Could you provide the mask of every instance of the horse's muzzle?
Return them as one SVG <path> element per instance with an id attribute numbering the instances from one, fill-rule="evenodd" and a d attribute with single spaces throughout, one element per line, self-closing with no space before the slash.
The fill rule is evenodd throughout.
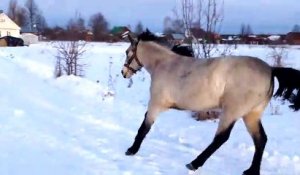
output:
<path id="1" fill-rule="evenodd" d="M 121 73 L 124 79 L 125 77 L 126 79 L 126 75 L 124 71 L 122 70 L 121 69 Z"/>

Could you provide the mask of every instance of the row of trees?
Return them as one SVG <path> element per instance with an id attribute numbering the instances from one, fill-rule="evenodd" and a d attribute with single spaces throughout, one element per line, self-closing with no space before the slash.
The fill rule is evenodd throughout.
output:
<path id="1" fill-rule="evenodd" d="M 17 0 L 10 0 L 7 13 L 9 17 L 21 27 L 23 31 L 27 31 L 40 33 L 44 35 L 50 39 L 84 39 L 85 35 L 88 30 L 92 32 L 95 40 L 104 40 L 108 33 L 108 23 L 104 16 L 100 12 L 95 14 L 90 17 L 87 25 L 86 22 L 79 12 L 75 13 L 74 17 L 69 20 L 66 26 L 61 26 L 49 27 L 44 16 L 42 12 L 35 1 L 36 0 L 27 0 L 23 6 L 19 4 Z"/>
<path id="2" fill-rule="evenodd" d="M 49 39 L 54 40 L 80 40 L 86 39 L 89 30 L 93 35 L 91 39 L 100 41 L 108 39 L 109 35 L 109 24 L 104 15 L 100 12 L 93 14 L 89 18 L 87 22 L 78 11 L 74 13 L 76 14 L 67 22 L 66 26 L 59 26 L 49 27 L 43 13 L 38 6 L 35 0 L 27 0 L 23 6 L 19 4 L 17 0 L 10 0 L 7 15 L 17 24 L 22 27 L 22 31 L 26 31 L 35 32 L 42 34 Z M 144 28 L 141 22 L 138 22 L 135 28 L 135 33 L 141 33 Z"/>
<path id="3" fill-rule="evenodd" d="M 79 12 L 76 12 L 73 18 L 70 19 L 67 24 L 65 29 L 62 27 L 57 26 L 53 28 L 47 29 L 49 30 L 45 33 L 51 38 L 49 39 L 58 39 L 79 40 L 84 40 L 88 32 L 89 31 L 93 33 L 93 39 L 99 41 L 104 40 L 108 37 L 109 29 L 109 25 L 107 21 L 103 15 L 99 12 L 92 15 L 89 19 L 87 23 L 86 22 Z"/>

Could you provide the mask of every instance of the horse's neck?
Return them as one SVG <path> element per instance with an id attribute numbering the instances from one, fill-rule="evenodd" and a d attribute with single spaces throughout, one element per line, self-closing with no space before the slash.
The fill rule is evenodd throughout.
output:
<path id="1" fill-rule="evenodd" d="M 175 59 L 175 54 L 167 48 L 159 45 L 159 44 L 152 42 L 140 42 L 138 47 L 137 50 L 137 56 L 140 60 L 144 66 L 147 71 L 151 74 L 157 66 L 172 59 Z"/>

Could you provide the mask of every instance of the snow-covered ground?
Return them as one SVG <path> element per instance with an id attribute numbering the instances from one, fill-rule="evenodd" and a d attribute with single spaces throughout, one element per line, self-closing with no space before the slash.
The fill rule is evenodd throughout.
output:
<path id="1" fill-rule="evenodd" d="M 140 72 L 133 79 L 132 87 L 128 88 L 129 81 L 122 78 L 120 71 L 125 58 L 126 43 L 91 43 L 87 45 L 87 51 L 84 56 L 85 70 L 85 79 L 72 76 L 53 79 L 56 52 L 51 43 L 41 43 L 30 47 L 12 48 L 0 48 L 0 175 L 155 175 L 181 175 L 188 174 L 185 164 L 191 162 L 211 141 L 217 128 L 217 122 L 210 121 L 198 122 L 189 117 L 189 113 L 172 110 L 161 114 L 136 156 L 128 157 L 123 154 L 132 143 L 137 130 L 143 119 L 149 97 L 148 91 L 150 79 L 146 72 Z M 273 110 L 270 106 L 266 109 L 263 123 L 269 139 L 265 151 L 261 169 L 262 175 L 300 175 L 300 113 L 290 111 L 287 104 L 272 100 Z M 251 139 L 244 126 L 243 122 L 239 121 L 235 126 L 229 141 L 214 154 L 201 169 L 201 175 L 239 175 L 250 166 L 254 149 Z M 271 49 L 264 46 L 240 46 L 233 54 L 257 56 L 271 63 L 269 56 Z M 300 50 L 296 47 L 291 47 L 285 64 L 300 69 Z M 271 115 L 276 107 L 278 115 Z M 112 79 L 109 81 L 110 66 Z"/>

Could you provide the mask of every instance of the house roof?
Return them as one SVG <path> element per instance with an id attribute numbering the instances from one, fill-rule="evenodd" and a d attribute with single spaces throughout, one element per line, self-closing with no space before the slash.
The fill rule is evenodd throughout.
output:
<path id="1" fill-rule="evenodd" d="M 129 30 L 126 26 L 115 26 L 111 31 L 112 34 L 120 34 L 126 31 L 130 31 Z"/>
<path id="2" fill-rule="evenodd" d="M 4 13 L 0 13 L 0 29 L 4 29 L 15 30 L 21 30 L 21 28 L 13 21 Z"/>
<path id="3" fill-rule="evenodd" d="M 171 34 L 173 38 L 173 39 L 178 40 L 183 40 L 185 38 L 184 34 L 173 33 L 175 34 Z"/>
<path id="4" fill-rule="evenodd" d="M 278 40 L 282 37 L 279 35 L 272 35 L 268 37 L 269 40 L 274 41 Z"/>

